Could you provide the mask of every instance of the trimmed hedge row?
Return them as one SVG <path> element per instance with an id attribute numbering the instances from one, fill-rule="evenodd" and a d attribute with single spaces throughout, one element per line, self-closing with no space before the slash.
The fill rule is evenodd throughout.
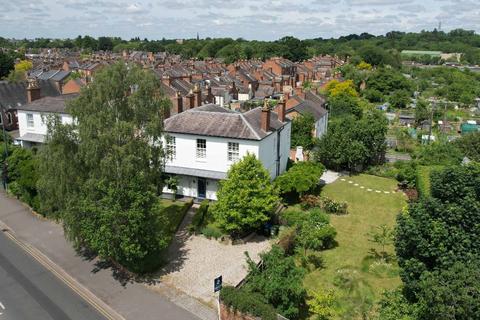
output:
<path id="1" fill-rule="evenodd" d="M 196 233 L 200 232 L 204 224 L 205 220 L 207 216 L 209 205 L 209 200 L 203 200 L 200 205 L 192 219 L 192 220 L 191 224 L 189 228 L 190 232 L 194 232 Z"/>
<path id="2" fill-rule="evenodd" d="M 277 320 L 277 315 L 276 311 L 274 307 L 266 303 L 264 297 L 260 294 L 248 291 L 244 289 L 237 289 L 233 287 L 229 286 L 224 286 L 220 292 L 220 298 L 223 304 L 236 311 L 254 316 L 259 317 L 263 320 Z"/>
<path id="3" fill-rule="evenodd" d="M 418 192 L 421 197 L 429 197 L 431 193 L 431 174 L 440 169 L 444 167 L 440 166 L 419 166 L 417 167 L 416 178 L 416 187 Z"/>

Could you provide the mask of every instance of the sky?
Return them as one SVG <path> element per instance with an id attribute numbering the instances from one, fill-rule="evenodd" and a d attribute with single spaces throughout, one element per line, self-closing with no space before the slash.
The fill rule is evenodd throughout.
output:
<path id="1" fill-rule="evenodd" d="M 34 38 L 38 37 L 61 38 L 72 38 L 79 35 L 104 36 L 119 36 L 126 39 L 136 37 L 152 39 L 171 38 L 175 39 L 194 38 L 199 32 L 200 38 L 211 37 L 223 37 L 242 38 L 250 40 L 274 40 L 288 35 L 303 39 L 320 37 L 327 38 L 356 33 L 366 32 L 377 35 L 392 31 L 409 31 L 432 30 L 440 25 L 443 31 L 459 28 L 480 32 L 480 9 L 479 0 L 240 0 L 229 0 L 0 0 L 0 36 L 11 38 Z"/>

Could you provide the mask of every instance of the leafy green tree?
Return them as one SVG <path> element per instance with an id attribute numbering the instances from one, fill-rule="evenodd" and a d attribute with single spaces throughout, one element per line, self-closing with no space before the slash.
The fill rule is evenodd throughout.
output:
<path id="1" fill-rule="evenodd" d="M 305 193 L 312 190 L 320 183 L 320 179 L 324 171 L 324 166 L 320 164 L 315 162 L 306 161 L 304 162 L 298 162 L 293 165 L 288 171 L 278 177 L 275 181 L 275 183 L 278 187 L 279 191 L 283 194 L 293 192 L 297 193 L 301 196 Z"/>
<path id="2" fill-rule="evenodd" d="M 443 140 L 438 141 L 422 146 L 415 155 L 419 163 L 423 165 L 456 165 L 460 164 L 464 156 L 461 149 L 458 146 L 458 144 L 453 143 Z"/>
<path id="3" fill-rule="evenodd" d="M 113 43 L 111 38 L 109 37 L 99 37 L 98 40 L 98 50 L 105 51 L 112 51 L 113 47 Z"/>
<path id="4" fill-rule="evenodd" d="M 330 116 L 333 118 L 344 116 L 353 115 L 359 119 L 362 115 L 362 109 L 359 102 L 358 98 L 345 94 L 338 94 L 340 95 L 333 96 L 328 98 L 328 108 L 330 112 Z"/>
<path id="5" fill-rule="evenodd" d="M 292 147 L 301 146 L 306 150 L 311 150 L 314 144 L 314 141 L 312 136 L 315 125 L 315 119 L 311 113 L 308 113 L 304 115 L 299 115 L 293 119 L 292 123 L 291 142 Z"/>
<path id="6" fill-rule="evenodd" d="M 103 69 L 96 76 L 95 82 L 83 90 L 79 97 L 69 103 L 68 110 L 77 121 L 73 124 L 62 125 L 58 120 L 51 120 L 46 145 L 41 152 L 41 178 L 38 184 L 42 200 L 50 211 L 57 211 L 56 215 L 62 218 L 67 237 L 78 247 L 86 247 L 107 259 L 112 259 L 136 272 L 142 272 L 156 266 L 159 252 L 167 246 L 170 235 L 164 228 L 167 218 L 159 205 L 158 195 L 162 187 L 162 174 L 164 154 L 161 141 L 164 111 L 170 104 L 168 99 L 163 96 L 161 88 L 153 73 L 143 70 L 137 66 L 119 63 Z"/>
<path id="7" fill-rule="evenodd" d="M 458 139 L 454 142 L 455 146 L 459 148 L 463 154 L 467 157 L 472 161 L 480 162 L 480 132 L 469 133 L 464 135 Z"/>
<path id="8" fill-rule="evenodd" d="M 380 300 L 379 305 L 378 320 L 417 320 L 419 312 L 419 305 L 417 304 L 410 303 L 404 296 L 401 289 L 398 289 L 384 292 L 383 296 Z"/>
<path id="9" fill-rule="evenodd" d="M 398 90 L 394 92 L 393 92 L 388 99 L 388 100 L 390 104 L 393 108 L 402 108 L 400 109 L 406 108 L 410 104 L 411 98 L 410 92 L 409 92 L 405 90 Z"/>
<path id="10" fill-rule="evenodd" d="M 246 232 L 259 228 L 270 219 L 270 215 L 273 211 L 279 200 L 276 189 L 271 182 L 270 174 L 263 166 L 261 162 L 252 154 L 247 154 L 243 159 L 232 165 L 227 174 L 227 178 L 221 182 L 217 193 L 218 201 L 212 205 L 212 212 L 216 220 L 225 231 L 233 235 L 240 235 Z"/>
<path id="11" fill-rule="evenodd" d="M 418 296 L 420 308 L 420 319 L 430 320 L 443 319 L 473 319 L 477 318 L 480 312 L 480 270 L 478 267 L 478 261 L 469 261 L 465 263 L 456 263 L 451 267 L 447 269 L 442 269 L 423 275 L 421 279 Z"/>
<path id="12" fill-rule="evenodd" d="M 380 246 L 381 247 L 381 251 L 380 253 L 383 258 L 387 257 L 386 247 L 392 244 L 394 239 L 394 234 L 393 230 L 389 227 L 387 225 L 383 224 L 383 225 L 378 226 L 372 230 L 367 234 L 369 238 L 368 239 L 369 241 L 374 243 Z"/>
<path id="13" fill-rule="evenodd" d="M 10 191 L 35 209 L 38 207 L 36 184 L 38 178 L 37 163 L 37 159 L 33 151 L 30 149 L 16 147 L 10 150 L 10 154 L 7 159 L 8 167 L 8 181 L 10 184 Z"/>
<path id="14" fill-rule="evenodd" d="M 398 216 L 395 244 L 399 264 L 402 269 L 401 276 L 404 283 L 408 299 L 413 301 L 417 300 L 422 289 L 421 279 L 425 273 L 448 269 L 458 262 L 470 264 L 473 259 L 480 257 L 480 247 L 478 241 L 478 227 L 480 219 L 480 164 L 472 164 L 467 166 L 452 166 L 438 172 L 431 176 L 431 198 L 422 198 L 418 203 L 411 203 L 407 211 Z"/>
<path id="15" fill-rule="evenodd" d="M 365 166 L 381 163 L 384 159 L 386 149 L 385 138 L 387 131 L 387 121 L 383 114 L 376 111 L 365 113 L 363 117 L 359 120 L 352 116 L 343 118 L 338 121 L 330 122 L 329 130 L 320 140 L 315 151 L 315 159 L 323 164 L 328 168 L 339 170 L 345 169 L 355 171 L 360 169 Z"/>
<path id="16" fill-rule="evenodd" d="M 7 53 L 0 51 L 0 79 L 2 79 L 7 76 L 10 72 L 10 71 L 14 69 L 14 58 L 10 55 Z"/>
<path id="17" fill-rule="evenodd" d="M 269 303 L 276 307 L 277 311 L 284 316 L 289 318 L 294 319 L 299 317 L 301 308 L 305 305 L 306 291 L 303 286 L 303 279 L 305 275 L 305 270 L 296 266 L 295 261 L 293 257 L 285 257 L 284 250 L 277 246 L 273 246 L 270 251 L 261 255 L 262 265 L 260 267 L 247 256 L 247 261 L 249 269 L 248 277 L 249 279 L 245 286 L 252 292 L 257 292 L 263 295 Z"/>

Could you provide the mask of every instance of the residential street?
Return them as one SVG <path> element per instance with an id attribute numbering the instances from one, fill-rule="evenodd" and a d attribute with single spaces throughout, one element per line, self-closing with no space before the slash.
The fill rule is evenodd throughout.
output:
<path id="1" fill-rule="evenodd" d="M 106 319 L 56 277 L 37 262 L 20 247 L 0 232 L 0 319 L 5 320 L 28 319 L 46 320 L 81 319 Z"/>
<path id="2" fill-rule="evenodd" d="M 16 200 L 6 196 L 4 192 L 0 190 L 0 220 L 13 230 L 16 238 L 25 244 L 33 246 L 74 279 L 96 297 L 100 299 L 120 315 L 119 319 L 173 319 L 186 320 L 202 318 L 202 308 L 193 301 L 183 296 L 175 297 L 176 303 L 171 302 L 172 294 L 169 289 L 169 300 L 165 296 L 148 289 L 144 283 L 120 280 L 111 268 L 101 266 L 97 260 L 78 256 L 70 243 L 65 240 L 61 225 L 38 217 L 31 213 L 29 209 Z M 35 262 L 28 254 L 2 234 L 0 240 L 0 300 L 6 310 L 0 305 L 0 320 L 59 319 L 103 319 L 87 303 L 69 289 L 51 273 Z"/>

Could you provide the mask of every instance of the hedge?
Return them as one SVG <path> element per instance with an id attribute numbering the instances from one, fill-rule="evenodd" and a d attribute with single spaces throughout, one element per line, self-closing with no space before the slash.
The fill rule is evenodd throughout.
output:
<path id="1" fill-rule="evenodd" d="M 244 289 L 237 289 L 233 287 L 229 286 L 224 286 L 220 292 L 220 298 L 223 304 L 232 309 L 239 312 L 257 317 L 259 317 L 263 320 L 277 320 L 277 314 L 275 308 L 265 302 L 265 298 L 261 294 L 253 292 L 250 292 Z"/>
<path id="2" fill-rule="evenodd" d="M 192 219 L 191 226 L 190 224 L 189 230 L 192 232 L 199 232 L 204 224 L 208 212 L 209 204 L 209 200 L 203 200 L 200 205 Z"/>
<path id="3" fill-rule="evenodd" d="M 416 176 L 416 187 L 420 197 L 429 197 L 431 193 L 431 183 L 430 179 L 431 175 L 433 172 L 442 168 L 442 166 L 419 166 L 417 167 Z"/>

